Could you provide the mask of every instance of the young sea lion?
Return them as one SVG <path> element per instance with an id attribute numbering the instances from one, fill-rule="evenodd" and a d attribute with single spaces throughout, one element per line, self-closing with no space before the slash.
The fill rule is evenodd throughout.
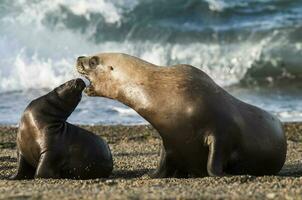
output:
<path id="1" fill-rule="evenodd" d="M 113 167 L 112 155 L 108 145 L 105 141 L 96 135 L 88 131 L 68 123 L 66 121 L 81 100 L 82 92 L 85 87 L 85 83 L 80 79 L 74 79 L 63 84 L 47 94 L 31 102 L 26 109 L 21 119 L 17 136 L 18 160 L 18 167 L 17 172 L 11 179 L 49 178 L 91 179 L 94 178 L 108 177 L 112 171 Z"/>
<path id="2" fill-rule="evenodd" d="M 202 71 L 190 65 L 178 65 L 167 67 L 158 66 L 129 55 L 117 53 L 103 53 L 92 56 L 79 57 L 77 61 L 77 71 L 90 80 L 91 84 L 85 90 L 88 95 L 106 97 L 117 100 L 132 108 L 148 121 L 159 133 L 163 141 L 163 146 L 160 163 L 154 177 L 187 177 L 220 176 L 234 174 L 268 175 L 278 173 L 284 164 L 287 150 L 286 140 L 281 123 L 276 117 L 261 109 L 238 100 L 216 84 L 211 78 Z"/>

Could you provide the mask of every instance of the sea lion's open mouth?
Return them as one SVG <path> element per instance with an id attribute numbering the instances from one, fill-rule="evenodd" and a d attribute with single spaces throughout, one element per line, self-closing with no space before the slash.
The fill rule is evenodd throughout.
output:
<path id="1" fill-rule="evenodd" d="M 78 63 L 76 66 L 76 68 L 78 72 L 79 73 L 84 76 L 88 79 L 88 76 L 87 78 L 88 74 L 85 70 L 85 68 L 82 63 Z"/>
<path id="2" fill-rule="evenodd" d="M 86 85 L 86 87 L 89 87 L 91 84 L 91 80 L 89 78 L 88 74 L 85 70 L 83 65 L 82 64 L 78 64 L 77 63 L 76 68 L 78 72 L 82 77 L 82 78 Z"/>
<path id="3" fill-rule="evenodd" d="M 81 71 L 77 68 L 80 75 L 81 75 L 81 79 L 85 82 L 86 87 L 90 86 L 91 84 L 91 82 L 89 78 L 87 73 L 83 71 Z"/>
<path id="4" fill-rule="evenodd" d="M 77 68 L 76 66 L 78 73 L 82 76 L 82 80 L 85 82 L 86 86 L 84 90 L 84 94 L 85 93 L 89 96 L 93 96 L 97 95 L 95 93 L 94 87 L 91 80 L 90 79 L 87 72 L 84 70 L 83 66 L 77 65 Z"/>

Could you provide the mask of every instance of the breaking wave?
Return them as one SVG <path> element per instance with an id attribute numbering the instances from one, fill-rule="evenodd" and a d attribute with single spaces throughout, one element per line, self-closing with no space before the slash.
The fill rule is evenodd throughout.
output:
<path id="1" fill-rule="evenodd" d="M 286 80 L 301 81 L 302 75 L 302 2 L 297 0 L 293 1 L 285 1 L 273 0 L 261 1 L 255 0 L 251 1 L 237 0 L 232 1 L 220 0 L 176 0 L 172 2 L 161 0 L 148 0 L 144 1 L 132 0 L 119 1 L 115 0 L 55 0 L 51 1 L 21 0 L 12 1 L 4 0 L 0 2 L 0 52 L 1 56 L 0 65 L 0 92 L 38 88 L 51 88 L 77 75 L 74 68 L 74 64 L 76 56 L 100 52 L 123 52 L 137 56 L 159 65 L 170 65 L 180 63 L 185 63 L 193 65 L 202 69 L 223 86 L 246 83 L 270 82 Z"/>

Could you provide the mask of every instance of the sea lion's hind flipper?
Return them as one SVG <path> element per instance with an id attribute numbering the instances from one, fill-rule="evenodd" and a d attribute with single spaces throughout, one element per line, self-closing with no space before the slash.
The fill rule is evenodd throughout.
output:
<path id="1" fill-rule="evenodd" d="M 48 151 L 41 154 L 41 155 L 40 159 L 35 176 L 35 178 L 42 178 L 47 179 L 51 178 L 56 179 L 60 178 L 60 170 L 58 164 L 59 163 L 58 156 L 56 156 L 56 153 Z"/>
<path id="2" fill-rule="evenodd" d="M 16 174 L 15 174 L 8 179 L 15 180 L 32 179 L 34 178 L 35 173 L 36 169 L 28 163 L 22 155 L 18 152 L 17 155 L 17 162 L 18 162 L 17 166 L 17 170 Z"/>
<path id="3" fill-rule="evenodd" d="M 213 135 L 209 135 L 207 139 L 207 143 L 209 147 L 209 152 L 207 164 L 207 169 L 208 175 L 213 176 L 227 176 L 227 175 L 224 171 L 224 165 L 226 157 L 226 153 L 224 146 L 227 142 L 222 140 L 220 137 L 220 139 L 216 137 Z"/>

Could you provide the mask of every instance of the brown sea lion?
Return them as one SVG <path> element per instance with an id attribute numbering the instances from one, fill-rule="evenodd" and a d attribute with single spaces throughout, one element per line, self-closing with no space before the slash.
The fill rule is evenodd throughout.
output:
<path id="1" fill-rule="evenodd" d="M 190 65 L 178 65 L 167 67 L 158 66 L 129 55 L 117 53 L 104 53 L 91 56 L 79 57 L 76 65 L 78 72 L 90 80 L 91 85 L 86 88 L 87 95 L 105 97 L 117 100 L 132 108 L 149 122 L 159 133 L 163 142 L 163 148 L 161 154 L 161 159 L 158 167 L 153 177 L 197 177 L 247 174 L 254 175 L 267 175 L 279 173 L 285 161 L 287 148 L 286 140 L 281 123 L 276 117 L 261 109 L 238 100 L 216 84 L 211 78 L 202 71 Z"/>
<path id="2" fill-rule="evenodd" d="M 108 177 L 113 169 L 113 164 L 111 152 L 106 142 L 96 135 L 88 131 L 68 123 L 66 121 L 81 100 L 82 92 L 85 87 L 85 83 L 80 79 L 74 79 L 63 84 L 47 94 L 31 102 L 26 109 L 21 119 L 17 136 L 17 144 L 18 166 L 17 173 L 11 179 L 51 178 L 91 179 L 96 178 Z"/>

